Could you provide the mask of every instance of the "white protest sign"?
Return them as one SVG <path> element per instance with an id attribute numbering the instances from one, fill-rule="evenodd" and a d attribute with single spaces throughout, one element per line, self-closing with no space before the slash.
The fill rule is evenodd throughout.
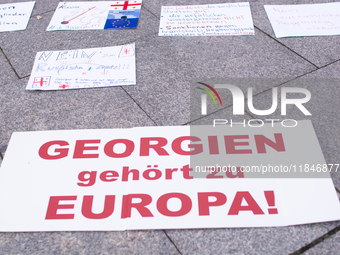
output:
<path id="1" fill-rule="evenodd" d="M 136 28 L 138 23 L 142 1 L 140 0 L 133 1 L 99 1 L 77 2 L 60 2 L 53 16 L 46 31 L 65 30 L 85 30 L 108 29 L 113 29 Z"/>
<path id="2" fill-rule="evenodd" d="M 135 44 L 111 47 L 57 51 L 45 51 L 37 53 L 29 81 L 26 88 L 28 90 L 47 90 L 70 89 L 101 87 L 111 86 L 132 85 L 136 85 L 135 56 Z"/>
<path id="3" fill-rule="evenodd" d="M 283 37 L 304 36 L 340 35 L 340 2 L 335 3 L 310 4 L 296 5 L 265 5 L 264 7 L 274 31 L 276 37 L 279 38 Z"/>
<path id="4" fill-rule="evenodd" d="M 189 126 L 155 127 L 103 130 L 74 130 L 27 132 L 13 133 L 0 170 L 0 231 L 102 231 L 136 229 L 160 229 L 282 226 L 336 220 L 340 219 L 340 205 L 327 168 L 315 167 L 313 171 L 324 172 L 326 178 L 263 178 L 259 171 L 260 178 L 248 178 L 248 158 L 254 157 L 271 171 L 269 165 L 272 159 L 285 159 L 285 166 L 272 165 L 273 170 L 285 171 L 286 167 L 297 162 L 290 160 L 291 155 L 298 154 L 308 167 L 297 165 L 291 168 L 292 175 L 302 173 L 307 177 L 312 170 L 312 164 L 326 165 L 312 126 L 309 121 L 303 121 L 293 128 L 286 128 L 275 125 L 268 129 L 254 128 L 209 127 L 209 132 L 193 136 Z M 226 164 L 234 160 L 233 164 L 242 167 L 236 171 L 225 172 L 223 167 L 220 172 L 200 171 L 206 175 L 202 178 L 194 178 L 197 169 L 191 157 L 202 157 L 215 156 L 217 140 L 220 155 L 226 158 Z"/>
<path id="5" fill-rule="evenodd" d="M 0 32 L 11 31 L 25 30 L 27 26 L 30 17 L 34 6 L 35 5 L 35 1 L 31 2 L 14 3 L 6 4 L 0 4 Z"/>
<path id="6" fill-rule="evenodd" d="M 205 5 L 175 6 L 162 6 L 159 32 L 159 36 L 213 36 L 236 35 L 254 35 L 255 33 L 253 25 L 249 3 L 247 1 L 242 3 L 213 4 Z"/>

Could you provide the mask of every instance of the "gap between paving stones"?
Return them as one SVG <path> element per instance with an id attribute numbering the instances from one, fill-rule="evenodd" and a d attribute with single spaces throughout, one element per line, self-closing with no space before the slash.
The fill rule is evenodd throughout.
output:
<path id="1" fill-rule="evenodd" d="M 304 57 L 299 54 L 293 50 L 291 49 L 287 46 L 274 38 L 265 32 L 261 30 L 261 29 L 256 26 L 253 26 L 261 32 L 265 34 L 266 36 L 270 37 L 270 38 L 286 48 L 297 55 L 298 56 L 306 61 L 311 64 L 318 69 L 319 69 L 319 67 Z"/>
<path id="2" fill-rule="evenodd" d="M 33 15 L 31 15 L 30 19 L 33 19 L 31 18 L 36 17 L 47 13 L 54 12 L 55 12 L 55 8 L 54 10 L 52 10 L 41 13 Z"/>
<path id="3" fill-rule="evenodd" d="M 174 242 L 169 236 L 166 231 L 167 230 L 163 230 L 163 231 L 169 240 L 174 246 L 179 253 L 180 254 L 182 255 L 182 253 Z"/>
<path id="4" fill-rule="evenodd" d="M 157 19 L 159 20 L 161 19 L 157 16 L 151 11 L 142 5 L 143 6 L 141 7 L 147 11 Z M 158 33 L 158 32 L 157 31 L 157 33 Z"/>
<path id="5" fill-rule="evenodd" d="M 138 103 L 124 88 L 125 87 L 121 86 L 122 89 L 132 100 L 145 114 L 157 127 L 158 125 L 150 116 Z"/>
<path id="6" fill-rule="evenodd" d="M 335 234 L 339 231 L 340 231 L 340 225 L 338 226 L 322 236 L 316 239 L 309 244 L 301 248 L 297 251 L 290 254 L 291 255 L 298 255 L 302 254 L 306 251 L 310 249 Z"/>
<path id="7" fill-rule="evenodd" d="M 3 55 L 13 71 L 17 77 L 19 80 L 20 78 L 20 77 L 16 71 L 8 58 L 1 47 L 0 46 L 0 50 Z"/>

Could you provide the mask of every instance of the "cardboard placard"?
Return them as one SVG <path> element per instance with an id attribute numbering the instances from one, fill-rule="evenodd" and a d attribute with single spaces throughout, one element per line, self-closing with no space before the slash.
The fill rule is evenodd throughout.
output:
<path id="1" fill-rule="evenodd" d="M 286 159 L 286 165 L 297 163 L 290 160 L 290 155 L 297 149 L 301 159 L 311 159 L 315 161 L 303 161 L 312 169 L 312 164 L 326 164 L 319 146 L 315 147 L 317 140 L 310 121 L 301 121 L 297 127 L 289 129 L 275 126 L 270 129 L 232 128 L 222 127 L 217 135 L 221 155 L 234 160 L 234 165 L 245 166 L 235 171 L 205 172 L 205 178 L 194 178 L 197 167 L 192 164 L 191 156 L 204 157 L 210 155 L 209 137 L 213 137 L 217 129 L 210 127 L 209 133 L 201 133 L 200 137 L 191 135 L 189 126 L 171 127 L 148 127 L 125 129 L 99 130 L 74 130 L 27 132 L 13 133 L 0 170 L 0 231 L 103 231 L 137 229 L 162 229 L 281 226 L 336 220 L 340 219 L 340 204 L 326 166 L 327 178 L 247 178 L 246 159 L 257 156 L 265 166 L 274 158 Z M 234 154 L 222 149 L 226 146 L 237 150 L 248 148 L 252 153 Z M 235 142 L 227 142 L 231 136 Z M 303 166 L 302 172 L 309 174 Z M 300 172 L 299 164 L 295 172 Z M 276 137 L 282 136 L 282 140 Z"/>
<path id="2" fill-rule="evenodd" d="M 162 6 L 160 25 L 159 32 L 159 36 L 217 36 L 240 35 L 254 35 L 255 33 L 252 20 L 249 3 L 247 1 L 242 3 L 215 4 L 203 5 L 177 6 Z"/>
<path id="3" fill-rule="evenodd" d="M 46 51 L 37 53 L 30 77 L 26 89 L 29 90 L 48 90 L 71 89 L 99 87 L 131 85 L 136 85 L 135 48 L 135 44 L 129 44 L 120 46 L 100 48 L 82 49 L 59 51 Z"/>

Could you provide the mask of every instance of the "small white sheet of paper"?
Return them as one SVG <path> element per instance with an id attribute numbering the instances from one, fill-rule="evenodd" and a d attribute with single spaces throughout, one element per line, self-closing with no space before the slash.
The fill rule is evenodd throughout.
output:
<path id="1" fill-rule="evenodd" d="M 159 32 L 159 36 L 214 36 L 237 35 L 255 35 L 251 14 L 250 7 L 248 2 L 243 2 L 241 3 L 213 4 L 205 5 L 175 6 L 162 6 Z"/>
<path id="2" fill-rule="evenodd" d="M 34 6 L 35 5 L 35 1 L 31 2 L 14 3 L 6 4 L 1 4 L 0 7 L 0 32 L 12 31 L 25 30 L 27 26 L 30 17 Z"/>
<path id="3" fill-rule="evenodd" d="M 121 46 L 98 48 L 83 49 L 60 51 L 45 51 L 37 53 L 30 78 L 26 88 L 28 90 L 48 90 L 71 89 L 99 87 L 113 86 L 132 85 L 136 85 L 135 56 L 135 44 L 130 44 Z"/>
<path id="4" fill-rule="evenodd" d="M 91 1 L 87 2 L 60 2 L 53 16 L 47 29 L 47 31 L 64 30 L 83 30 L 104 29 L 106 21 L 110 7 L 111 2 L 97 1 Z"/>
<path id="5" fill-rule="evenodd" d="M 283 37 L 304 36 L 315 36 L 336 35 L 340 35 L 340 2 L 333 3 L 312 4 L 294 5 L 265 5 L 264 7 L 273 29 L 276 37 L 279 38 Z"/>

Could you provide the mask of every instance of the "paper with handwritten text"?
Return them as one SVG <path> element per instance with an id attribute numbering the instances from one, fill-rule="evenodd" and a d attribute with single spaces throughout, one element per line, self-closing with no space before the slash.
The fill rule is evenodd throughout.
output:
<path id="1" fill-rule="evenodd" d="M 159 32 L 159 36 L 213 36 L 236 35 L 255 35 L 250 9 L 248 1 L 242 3 L 213 4 L 205 5 L 175 6 L 162 6 Z"/>
<path id="2" fill-rule="evenodd" d="M 11 31 L 25 30 L 27 26 L 30 17 L 34 6 L 35 5 L 35 1 L 31 2 L 13 3 L 5 4 L 1 4 L 0 7 L 0 32 Z"/>
<path id="3" fill-rule="evenodd" d="M 77 2 L 60 2 L 46 31 L 65 30 L 86 30 L 109 29 L 114 29 L 137 28 L 142 2 L 142 0 L 135 0 L 131 1 L 99 1 Z"/>
<path id="4" fill-rule="evenodd" d="M 60 51 L 48 51 L 38 52 L 36 56 L 35 61 L 29 81 L 26 88 L 28 90 L 48 90 L 71 89 L 99 87 L 130 85 L 136 85 L 135 56 L 135 44 L 128 45 L 100 48 L 83 49 Z"/>
<path id="5" fill-rule="evenodd" d="M 311 4 L 295 5 L 265 5 L 264 7 L 274 31 L 276 38 L 299 36 L 313 36 L 336 35 L 340 35 L 340 2 L 336 2 L 334 3 Z"/>

